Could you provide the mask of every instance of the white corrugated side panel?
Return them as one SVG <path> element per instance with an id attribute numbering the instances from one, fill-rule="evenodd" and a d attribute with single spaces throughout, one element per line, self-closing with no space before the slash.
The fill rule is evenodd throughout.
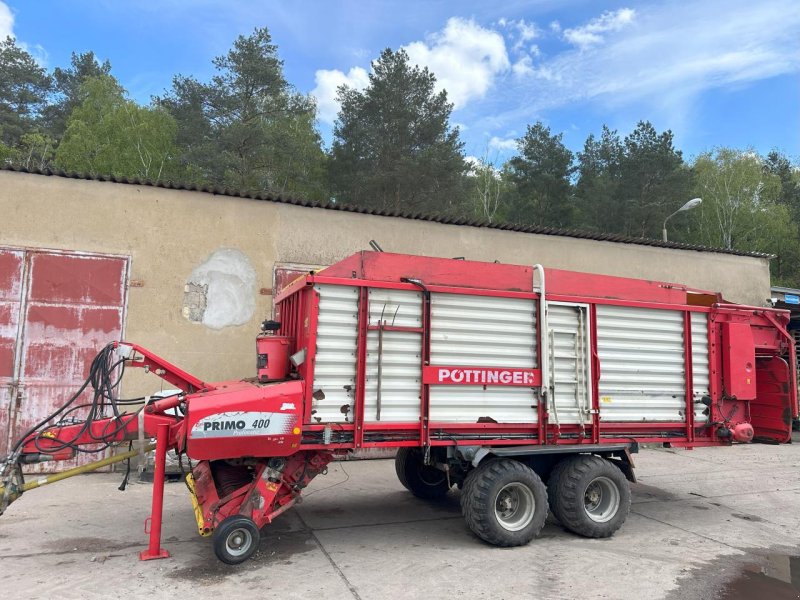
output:
<path id="1" fill-rule="evenodd" d="M 705 423 L 708 419 L 708 415 L 704 413 L 706 407 L 699 402 L 706 395 L 710 396 L 708 334 L 708 313 L 693 312 L 691 317 L 692 333 L 692 361 L 694 416 L 695 424 Z"/>
<path id="2" fill-rule="evenodd" d="M 377 326 L 381 318 L 388 326 L 409 327 L 422 327 L 422 292 L 374 288 L 368 290 L 369 304 L 369 322 L 370 326 Z"/>
<path id="3" fill-rule="evenodd" d="M 537 366 L 535 321 L 536 301 L 532 299 L 504 298 L 456 294 L 434 293 L 431 297 L 431 365 L 533 368 Z M 430 418 L 434 421 L 462 422 L 473 423 L 483 416 L 501 423 L 528 423 L 537 421 L 536 405 L 537 399 L 532 389 L 519 387 L 446 385 L 442 386 L 430 386 Z"/>
<path id="4" fill-rule="evenodd" d="M 589 370 L 587 312 L 583 307 L 553 303 L 548 303 L 548 312 L 547 319 L 551 344 L 550 348 L 552 381 L 554 391 L 555 411 L 551 411 L 550 420 L 562 424 L 591 422 L 589 399 L 591 376 Z"/>
<path id="5" fill-rule="evenodd" d="M 356 381 L 356 357 L 358 314 L 358 288 L 349 286 L 315 285 L 315 291 L 320 294 L 313 392 L 319 396 L 324 394 L 324 398 L 312 401 L 312 422 L 339 422 L 352 421 Z M 343 411 L 343 407 L 350 407 Z"/>
<path id="6" fill-rule="evenodd" d="M 421 333 L 384 331 L 382 342 L 381 377 L 381 421 L 400 422 L 418 422 L 420 413 L 421 373 Z M 389 326 L 422 327 L 422 293 L 387 289 L 369 289 L 369 325 L 377 325 L 381 319 Z M 365 421 L 377 421 L 378 351 L 379 331 L 369 331 L 367 339 L 367 359 L 365 401 Z"/>
<path id="7" fill-rule="evenodd" d="M 536 366 L 536 334 L 535 325 L 536 301 L 526 299 L 435 293 L 431 295 L 431 362 L 438 365 L 531 368 Z"/>
<path id="8" fill-rule="evenodd" d="M 597 305 L 597 344 L 600 363 L 600 419 L 606 422 L 679 422 L 685 419 L 685 388 L 683 334 L 683 313 L 678 311 L 619 306 Z"/>

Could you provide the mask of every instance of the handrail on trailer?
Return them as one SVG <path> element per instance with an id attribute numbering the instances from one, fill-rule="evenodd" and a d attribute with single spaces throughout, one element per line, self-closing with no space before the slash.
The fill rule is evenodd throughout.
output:
<path id="1" fill-rule="evenodd" d="M 542 374 L 542 393 L 545 397 L 549 395 L 549 356 L 548 352 L 547 329 L 546 287 L 544 267 L 538 263 L 532 266 L 539 276 L 539 313 L 540 341 L 541 347 L 540 351 Z M 536 285 L 534 278 L 533 287 L 535 292 Z"/>
<path id="2" fill-rule="evenodd" d="M 539 277 L 539 325 L 538 330 L 540 346 L 539 350 L 541 369 L 541 402 L 544 402 L 549 408 L 550 388 L 551 382 L 549 368 L 549 337 L 547 319 L 546 286 L 545 272 L 544 267 L 538 263 L 532 266 Z M 536 287 L 536 282 L 534 277 L 532 285 L 535 292 Z M 547 440 L 546 435 L 544 437 L 544 444 Z"/>

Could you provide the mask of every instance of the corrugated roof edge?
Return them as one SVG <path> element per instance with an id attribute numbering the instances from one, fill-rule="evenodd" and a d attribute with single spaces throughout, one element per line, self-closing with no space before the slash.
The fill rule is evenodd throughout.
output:
<path id="1" fill-rule="evenodd" d="M 154 187 L 177 190 L 194 191 L 219 195 L 288 204 L 306 207 L 425 221 L 443 224 L 493 229 L 543 235 L 548 235 L 635 245 L 726 254 L 759 258 L 774 259 L 775 255 L 763 253 L 738 251 L 692 244 L 678 243 L 645 238 L 638 238 L 615 234 L 607 234 L 587 231 L 503 223 L 491 223 L 485 220 L 461 218 L 416 212 L 384 211 L 349 205 L 315 201 L 269 193 L 251 193 L 213 186 L 205 186 L 113 176 L 92 176 L 81 173 L 49 170 L 29 169 L 0 164 L 0 171 L 6 171 L 64 178 Z"/>

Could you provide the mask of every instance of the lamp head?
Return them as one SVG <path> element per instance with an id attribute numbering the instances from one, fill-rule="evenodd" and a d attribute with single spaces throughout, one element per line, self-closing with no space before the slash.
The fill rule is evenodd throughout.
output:
<path id="1" fill-rule="evenodd" d="M 690 210 L 696 207 L 702 203 L 702 199 L 698 197 L 690 200 L 684 204 L 681 208 L 678 209 L 678 212 Z"/>

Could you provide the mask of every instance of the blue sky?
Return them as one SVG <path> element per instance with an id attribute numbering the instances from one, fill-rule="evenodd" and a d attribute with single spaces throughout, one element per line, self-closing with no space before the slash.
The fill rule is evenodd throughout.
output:
<path id="1" fill-rule="evenodd" d="M 800 155 L 800 5 L 797 0 L 713 0 L 704 2 L 528 1 L 380 1 L 176 0 L 119 2 L 111 0 L 0 0 L 0 35 L 12 34 L 48 68 L 68 64 L 70 52 L 92 50 L 101 58 L 110 60 L 115 74 L 136 100 L 143 102 L 167 89 L 174 73 L 191 74 L 204 81 L 212 74 L 211 58 L 226 52 L 237 35 L 250 33 L 256 26 L 268 26 L 284 62 L 286 78 L 301 91 L 318 97 L 320 130 L 327 143 L 336 114 L 335 89 L 341 83 L 364 86 L 372 61 L 384 47 L 405 48 L 415 62 L 430 67 L 456 106 L 451 121 L 461 127 L 466 154 L 501 162 L 514 153 L 514 139 L 524 133 L 527 124 L 540 120 L 563 135 L 566 146 L 578 152 L 589 133 L 598 133 L 604 123 L 626 135 L 640 118 L 652 121 L 658 130 L 673 129 L 678 147 L 690 158 L 717 145 L 750 148 L 764 153 L 776 147 L 797 160 Z"/>

